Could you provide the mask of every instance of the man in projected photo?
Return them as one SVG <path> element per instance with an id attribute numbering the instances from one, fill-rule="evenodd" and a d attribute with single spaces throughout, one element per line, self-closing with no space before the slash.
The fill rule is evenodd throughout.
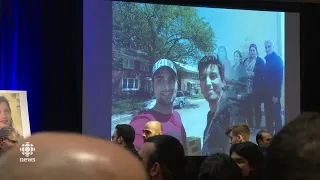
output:
<path id="1" fill-rule="evenodd" d="M 229 145 L 228 142 L 228 138 L 225 134 L 225 130 L 229 127 L 230 121 L 230 115 L 228 109 L 229 103 L 225 92 L 224 94 L 223 87 L 225 84 L 224 68 L 220 61 L 214 56 L 204 56 L 198 64 L 201 91 L 205 98 L 209 104 L 210 110 L 207 115 L 207 125 L 204 132 L 202 155 L 210 155 L 214 153 L 221 152 L 227 153 Z"/>
<path id="2" fill-rule="evenodd" d="M 281 109 L 281 102 L 280 104 L 282 86 L 283 82 L 283 74 L 284 64 L 282 58 L 275 52 L 274 51 L 274 46 L 272 41 L 268 40 L 266 41 L 265 42 L 265 50 L 267 55 L 265 56 L 266 64 L 266 76 L 265 76 L 266 88 L 265 110 L 266 118 L 266 126 L 269 132 L 270 131 L 273 135 L 274 131 L 277 132 L 282 128 Z M 275 123 L 275 127 L 274 125 L 273 123 Z"/>
<path id="3" fill-rule="evenodd" d="M 136 135 L 134 144 L 138 150 L 142 147 L 144 141 L 143 136 L 143 129 L 145 124 L 150 121 L 155 120 L 159 121 L 162 125 L 163 130 L 162 134 L 170 135 L 178 139 L 186 149 L 186 133 L 179 113 L 173 110 L 173 103 L 176 96 L 177 91 L 178 87 L 178 80 L 176 67 L 175 67 L 173 62 L 167 59 L 161 59 L 154 64 L 152 71 L 152 85 L 155 97 L 156 97 L 156 104 L 152 109 L 140 114 L 133 118 L 130 124 L 135 129 Z"/>
<path id="4" fill-rule="evenodd" d="M 6 126 L 8 126 L 13 127 L 13 123 L 11 114 L 11 110 L 9 102 L 6 97 L 2 96 L 0 96 L 0 128 L 2 128 Z"/>

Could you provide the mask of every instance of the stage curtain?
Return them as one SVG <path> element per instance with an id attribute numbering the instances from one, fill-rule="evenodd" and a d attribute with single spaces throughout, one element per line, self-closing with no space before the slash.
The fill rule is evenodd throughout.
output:
<path id="1" fill-rule="evenodd" d="M 42 29 L 42 5 L 40 0 L 0 0 L 1 5 L 0 6 L 0 28 L 1 26 L 0 35 L 0 90 L 27 90 L 29 115 L 31 132 L 37 132 L 43 130 L 43 81 L 42 77 L 43 73 L 43 52 Z"/>

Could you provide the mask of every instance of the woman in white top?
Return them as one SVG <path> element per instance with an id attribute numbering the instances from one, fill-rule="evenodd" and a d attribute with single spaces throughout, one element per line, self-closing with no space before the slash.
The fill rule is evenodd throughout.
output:
<path id="1" fill-rule="evenodd" d="M 251 44 L 249 48 L 249 58 L 245 59 L 243 63 L 246 69 L 247 74 L 248 74 L 247 90 L 248 96 L 247 105 L 247 115 L 248 123 L 251 128 L 252 131 L 259 130 L 260 128 L 262 115 L 261 106 L 262 103 L 265 95 L 264 91 L 265 87 L 266 89 L 264 80 L 265 74 L 265 63 L 263 59 L 258 56 L 258 50 L 256 44 Z M 253 120 L 254 122 L 253 117 L 255 117 L 255 125 L 254 127 Z"/>

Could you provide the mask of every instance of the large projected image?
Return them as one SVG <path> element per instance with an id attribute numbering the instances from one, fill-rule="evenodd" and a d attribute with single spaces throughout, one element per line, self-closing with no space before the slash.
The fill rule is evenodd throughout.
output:
<path id="1" fill-rule="evenodd" d="M 165 5 L 121 2 L 113 2 L 112 81 L 112 135 L 117 124 L 130 124 L 136 131 L 135 143 L 136 148 L 140 149 L 145 139 L 155 134 L 169 134 L 179 139 L 184 146 L 188 155 L 206 155 L 216 152 L 228 152 L 231 138 L 226 135 L 226 130 L 235 124 L 244 123 L 249 124 L 251 135 L 250 140 L 255 142 L 256 133 L 263 128 L 271 132 L 278 132 L 284 124 L 284 64 L 285 58 L 284 35 L 284 12 L 276 12 L 240 10 Z"/>

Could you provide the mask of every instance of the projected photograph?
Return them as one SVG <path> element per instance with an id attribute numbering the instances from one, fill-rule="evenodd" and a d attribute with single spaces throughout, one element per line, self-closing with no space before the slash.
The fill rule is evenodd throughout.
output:
<path id="1" fill-rule="evenodd" d="M 30 130 L 29 117 L 28 112 L 27 99 L 26 92 L 24 91 L 6 91 L 0 90 L 0 128 L 4 127 L 9 126 L 15 129 L 20 137 L 16 137 L 20 140 L 31 135 Z"/>
<path id="2" fill-rule="evenodd" d="M 279 131 L 284 123 L 284 67 L 285 63 L 284 30 L 284 12 L 275 12 L 227 9 L 150 4 L 122 2 L 113 2 L 112 81 L 112 135 L 117 124 L 130 124 L 136 131 L 135 143 L 136 148 L 140 149 L 145 139 L 158 134 L 168 134 L 177 138 L 185 148 L 187 155 L 193 156 L 206 155 L 217 152 L 228 152 L 230 140 L 226 133 L 227 129 L 236 124 L 245 123 L 249 124 L 251 135 L 249 139 L 255 143 L 255 137 L 258 131 L 265 129 L 272 133 Z"/>

